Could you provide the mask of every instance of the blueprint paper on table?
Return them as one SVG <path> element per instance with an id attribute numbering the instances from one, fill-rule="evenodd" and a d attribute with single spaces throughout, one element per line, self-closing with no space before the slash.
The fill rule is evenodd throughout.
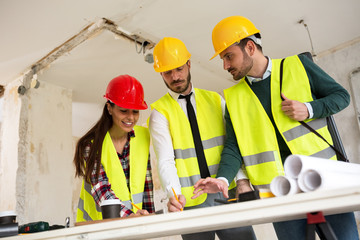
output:
<path id="1" fill-rule="evenodd" d="M 295 194 L 301 192 L 301 190 L 299 187 L 296 179 L 284 176 L 276 176 L 272 181 L 270 185 L 270 189 L 272 193 L 276 196 L 282 196 Z"/>
<path id="2" fill-rule="evenodd" d="M 357 185 L 360 183 L 360 172 L 357 174 L 350 174 L 345 172 L 339 171 L 330 171 L 325 167 L 322 169 L 315 170 L 309 169 L 301 173 L 298 178 L 298 183 L 299 187 L 303 192 L 307 192 L 317 190 L 326 190 L 331 189 L 344 188 Z"/>
<path id="3" fill-rule="evenodd" d="M 284 168 L 285 176 L 278 176 L 273 179 L 270 185 L 270 189 L 275 196 L 281 196 L 295 194 L 301 192 L 307 192 L 317 190 L 323 190 L 349 187 L 358 184 L 360 181 L 360 164 L 346 162 L 299 155 L 290 155 L 285 161 Z"/>
<path id="4" fill-rule="evenodd" d="M 285 176 L 296 178 L 303 172 L 310 169 L 313 170 L 320 170 L 325 169 L 328 171 L 339 172 L 351 174 L 360 174 L 360 164 L 351 163 L 340 161 L 326 159 L 314 157 L 298 155 L 291 155 L 286 158 L 284 165 Z"/>

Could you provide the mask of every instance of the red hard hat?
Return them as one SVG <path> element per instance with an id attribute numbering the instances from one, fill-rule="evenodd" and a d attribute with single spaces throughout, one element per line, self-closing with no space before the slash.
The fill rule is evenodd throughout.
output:
<path id="1" fill-rule="evenodd" d="M 114 103 L 118 106 L 123 108 L 132 109 L 143 110 L 149 108 L 144 100 L 144 93 L 143 88 L 141 84 L 138 80 L 131 76 L 127 75 L 121 75 L 116 77 L 110 81 L 107 87 L 104 97 Z"/>

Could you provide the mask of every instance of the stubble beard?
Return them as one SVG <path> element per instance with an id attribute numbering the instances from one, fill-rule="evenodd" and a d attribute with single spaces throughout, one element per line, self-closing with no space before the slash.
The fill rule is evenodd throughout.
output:
<path id="1" fill-rule="evenodd" d="M 189 71 L 187 78 L 185 79 L 187 80 L 184 80 L 180 79 L 171 83 L 172 84 L 170 85 L 175 84 L 182 81 L 186 81 L 186 83 L 184 87 L 180 86 L 175 87 L 169 86 L 169 83 L 168 85 L 164 79 L 164 81 L 167 87 L 171 90 L 176 93 L 179 93 L 180 94 L 184 92 L 188 89 L 191 82 L 191 75 Z"/>
<path id="2" fill-rule="evenodd" d="M 249 72 L 253 66 L 253 61 L 245 51 L 243 51 L 243 64 L 245 67 L 239 70 L 239 72 L 235 75 L 233 75 L 233 79 L 235 80 L 239 80 L 246 76 Z M 231 68 L 230 70 L 229 68 L 229 72 L 234 69 L 235 68 Z"/>

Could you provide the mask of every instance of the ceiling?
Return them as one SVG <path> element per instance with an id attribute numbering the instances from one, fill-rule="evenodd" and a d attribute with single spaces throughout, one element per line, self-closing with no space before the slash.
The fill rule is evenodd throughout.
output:
<path id="1" fill-rule="evenodd" d="M 210 0 L 83 0 L 0 0 L 0 28 L 2 33 L 0 37 L 0 84 L 5 85 L 14 80 L 29 69 L 34 64 L 74 36 L 91 23 L 97 24 L 104 18 L 113 21 L 118 28 L 131 35 L 136 35 L 155 43 L 164 37 L 176 37 L 183 41 L 192 55 L 191 59 L 192 65 L 191 73 L 194 86 L 219 92 L 234 84 L 230 75 L 222 69 L 222 64 L 219 58 L 209 61 L 213 53 L 211 34 L 213 27 L 223 18 L 234 15 L 242 15 L 250 19 L 261 32 L 264 54 L 274 58 L 279 58 L 313 49 L 317 54 L 351 41 L 360 37 L 360 0 L 275 0 L 271 1 L 265 0 L 252 1 L 238 0 L 224 0 L 220 1 Z M 37 75 L 40 83 L 48 82 L 73 90 L 74 116 L 85 121 L 96 120 L 100 114 L 98 110 L 104 103 L 103 95 L 107 84 L 113 77 L 122 74 L 128 74 L 137 78 L 144 85 L 146 102 L 152 103 L 166 93 L 166 88 L 159 74 L 154 71 L 152 65 L 144 61 L 145 55 L 152 52 L 152 48 L 141 52 L 141 46 L 130 40 L 105 29 L 98 34 L 91 37 L 54 61 Z M 310 33 L 311 41 L 304 25 L 298 22 L 303 19 Z"/>

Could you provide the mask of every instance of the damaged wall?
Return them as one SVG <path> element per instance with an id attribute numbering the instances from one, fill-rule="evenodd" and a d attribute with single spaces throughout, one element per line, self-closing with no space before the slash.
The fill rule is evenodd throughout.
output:
<path id="1" fill-rule="evenodd" d="M 2 119 L 1 124 L 0 139 L 1 137 L 0 146 L 0 211 L 14 211 L 16 207 L 16 180 L 18 164 L 18 152 L 19 130 L 19 124 L 21 104 L 22 101 L 17 92 L 18 85 L 18 81 L 13 81 L 6 86 L 6 89 L 2 98 L 1 112 Z"/>
<path id="2" fill-rule="evenodd" d="M 350 76 L 352 72 L 360 67 L 360 42 L 358 38 L 357 41 L 350 43 L 346 46 L 340 46 L 337 48 L 332 49 L 320 55 L 316 63 L 338 82 L 352 95 L 360 93 L 353 92 L 350 85 Z M 350 161 L 356 163 L 360 163 L 360 133 L 359 124 L 354 103 L 354 97 L 352 96 L 350 104 L 348 107 L 339 113 L 334 115 L 335 120 L 347 155 Z"/>
<path id="3" fill-rule="evenodd" d="M 74 173 L 72 166 L 72 160 L 73 150 L 71 113 L 72 95 L 72 91 L 44 82 L 43 81 L 38 89 L 29 89 L 27 93 L 22 97 L 22 108 L 20 118 L 19 135 L 19 148 L 18 169 L 16 179 L 16 192 L 17 201 L 16 210 L 19 223 L 26 223 L 36 221 L 46 221 L 50 224 L 63 224 L 66 217 L 71 215 L 72 182 Z"/>

